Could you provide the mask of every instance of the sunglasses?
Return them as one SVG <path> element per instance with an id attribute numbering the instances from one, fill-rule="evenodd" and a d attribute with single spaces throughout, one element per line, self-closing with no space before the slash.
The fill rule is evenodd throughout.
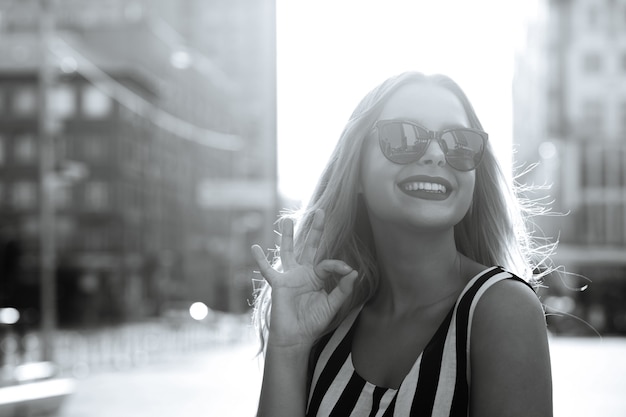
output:
<path id="1" fill-rule="evenodd" d="M 380 148 L 387 159 L 397 164 L 407 164 L 418 161 L 424 154 L 432 140 L 436 140 L 444 153 L 446 162 L 453 168 L 459 171 L 470 171 L 475 169 L 481 162 L 488 137 L 487 133 L 479 130 L 463 127 L 446 129 L 441 131 L 432 131 L 414 122 L 399 120 L 378 120 L 374 126 L 378 131 Z"/>

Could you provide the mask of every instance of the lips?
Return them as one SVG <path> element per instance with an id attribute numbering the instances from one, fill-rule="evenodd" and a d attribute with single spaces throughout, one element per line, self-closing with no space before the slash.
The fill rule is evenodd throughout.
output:
<path id="1" fill-rule="evenodd" d="M 407 178 L 398 183 L 399 189 L 404 193 L 412 197 L 431 200 L 445 200 L 450 194 L 452 190 L 452 186 L 449 181 L 441 177 L 433 177 L 420 175 Z"/>

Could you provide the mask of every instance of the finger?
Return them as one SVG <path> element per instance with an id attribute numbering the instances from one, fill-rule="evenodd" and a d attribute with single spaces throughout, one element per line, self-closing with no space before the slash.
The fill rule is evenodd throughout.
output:
<path id="1" fill-rule="evenodd" d="M 332 312 L 337 312 L 349 297 L 353 290 L 356 280 L 358 277 L 358 272 L 354 270 L 341 278 L 338 284 L 331 292 L 328 297 L 328 303 Z"/>
<path id="2" fill-rule="evenodd" d="M 254 259 L 258 266 L 261 274 L 267 281 L 271 286 L 274 279 L 279 273 L 273 269 L 267 259 L 263 250 L 260 246 L 255 244 L 251 247 L 251 251 Z"/>
<path id="3" fill-rule="evenodd" d="M 293 249 L 293 221 L 290 219 L 285 219 L 281 226 L 282 231 L 280 243 L 280 256 L 282 265 L 285 269 L 289 269 L 293 268 L 297 266 L 295 255 Z"/>
<path id="4" fill-rule="evenodd" d="M 316 276 L 323 280 L 327 278 L 333 274 L 344 276 L 348 274 L 354 270 L 344 262 L 340 260 L 323 260 L 314 267 L 314 271 Z"/>
<path id="5" fill-rule="evenodd" d="M 315 212 L 312 224 L 306 239 L 301 258 L 301 264 L 314 265 L 315 258 L 324 228 L 324 210 L 319 209 Z"/>

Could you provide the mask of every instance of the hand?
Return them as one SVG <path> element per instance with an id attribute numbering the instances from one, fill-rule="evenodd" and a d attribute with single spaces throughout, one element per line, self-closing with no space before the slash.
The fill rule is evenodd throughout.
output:
<path id="1" fill-rule="evenodd" d="M 351 292 L 358 273 L 341 260 L 323 260 L 315 265 L 314 263 L 324 226 L 324 211 L 318 210 L 315 214 L 312 226 L 307 236 L 300 261 L 296 260 L 293 248 L 293 224 L 291 220 L 285 221 L 280 243 L 280 256 L 283 272 L 276 271 L 268 262 L 262 249 L 257 245 L 252 245 L 252 254 L 259 267 L 260 272 L 272 288 L 271 326 L 268 344 L 281 347 L 311 346 L 327 327 Z M 324 281 L 333 274 L 341 275 L 340 283 L 328 294 L 324 289 Z"/>

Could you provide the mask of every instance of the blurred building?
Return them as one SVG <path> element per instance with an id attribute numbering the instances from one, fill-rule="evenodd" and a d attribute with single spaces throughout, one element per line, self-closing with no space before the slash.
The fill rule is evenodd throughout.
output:
<path id="1" fill-rule="evenodd" d="M 272 0 L 182 0 L 28 0 L 0 2 L 0 227 L 20 248 L 19 271 L 2 279 L 7 289 L 0 302 L 38 309 L 42 256 L 42 236 L 50 226 L 54 233 L 55 273 L 60 323 L 94 324 L 159 315 L 170 306 L 198 300 L 217 310 L 244 311 L 252 294 L 250 243 L 273 244 L 272 227 L 277 213 L 275 101 L 275 6 Z M 51 226 L 41 212 L 43 193 L 50 189 L 54 208 Z M 54 161 L 50 170 L 41 164 L 45 136 L 52 140 Z"/>
<path id="2" fill-rule="evenodd" d="M 559 238 L 560 243 L 554 261 L 572 274 L 551 277 L 547 283 L 553 301 L 560 311 L 587 321 L 601 333 L 626 332 L 626 193 L 626 1 L 558 0 L 539 0 L 534 18 L 529 23 L 526 44 L 517 57 L 514 85 L 514 140 L 517 145 L 517 162 L 541 163 L 522 179 L 540 185 L 551 184 L 551 189 L 543 194 L 547 202 L 554 198 L 553 211 L 568 215 L 539 218 L 537 222 L 545 235 Z M 587 291 L 576 291 L 588 285 Z M 585 327 L 569 323 L 575 328 Z M 534 197 L 543 197 L 541 191 Z M 589 278 L 589 282 L 576 274 Z"/>

